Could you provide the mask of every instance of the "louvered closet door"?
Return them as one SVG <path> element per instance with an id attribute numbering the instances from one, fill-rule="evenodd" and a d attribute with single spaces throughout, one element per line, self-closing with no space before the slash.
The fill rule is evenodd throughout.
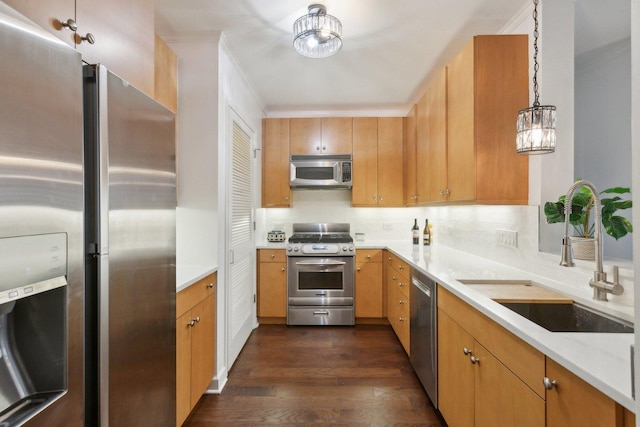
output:
<path id="1" fill-rule="evenodd" d="M 230 367 L 234 362 L 250 334 L 254 324 L 253 315 L 253 283 L 255 259 L 253 228 L 252 183 L 252 150 L 251 137 L 252 133 L 240 118 L 232 112 L 232 124 L 231 175 L 229 195 L 230 199 L 228 216 L 230 223 L 228 229 L 228 245 L 230 249 L 228 263 L 228 317 L 227 321 L 229 336 L 228 357 Z"/>

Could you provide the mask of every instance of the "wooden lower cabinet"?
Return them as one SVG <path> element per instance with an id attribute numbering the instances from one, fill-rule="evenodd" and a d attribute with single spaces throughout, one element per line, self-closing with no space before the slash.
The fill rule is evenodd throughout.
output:
<path id="1" fill-rule="evenodd" d="M 635 426 L 635 415 L 548 357 L 546 363 L 546 376 L 551 380 L 556 381 L 556 386 L 546 392 L 547 421 L 547 427 L 630 427 Z"/>
<path id="2" fill-rule="evenodd" d="M 356 252 L 355 295 L 355 314 L 356 318 L 383 318 L 383 302 L 382 249 L 358 249 Z"/>
<path id="3" fill-rule="evenodd" d="M 258 249 L 258 278 L 257 291 L 258 305 L 257 310 L 260 323 L 286 323 L 287 309 L 287 279 L 286 256 L 284 249 Z"/>
<path id="4" fill-rule="evenodd" d="M 541 384 L 544 371 L 544 356 L 446 291 L 439 287 L 438 292 L 438 400 L 439 409 L 447 422 L 451 427 L 482 426 L 504 426 L 545 427 L 545 404 L 542 392 L 535 382 L 527 380 L 527 371 L 535 372 L 537 383 Z M 511 360 L 510 354 L 520 359 L 529 360 L 527 368 Z M 499 358 L 504 353 L 504 359 Z"/>
<path id="5" fill-rule="evenodd" d="M 180 292 L 176 295 L 176 425 L 181 426 L 212 380 L 215 374 L 215 353 L 216 273 L 213 273 Z"/>
<path id="6" fill-rule="evenodd" d="M 389 322 L 394 330 L 407 354 L 410 356 L 410 271 L 407 263 L 400 259 L 389 251 L 385 251 L 383 257 L 386 258 L 385 266 L 386 272 L 385 277 L 387 293 L 387 317 Z"/>

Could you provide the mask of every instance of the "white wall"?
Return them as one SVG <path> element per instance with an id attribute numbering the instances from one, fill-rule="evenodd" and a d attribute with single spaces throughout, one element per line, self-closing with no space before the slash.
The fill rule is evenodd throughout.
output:
<path id="1" fill-rule="evenodd" d="M 631 187 L 631 46 L 630 37 L 584 53 L 576 57 L 575 82 L 575 175 L 589 180 L 600 190 L 618 186 Z M 632 259 L 632 238 L 625 237 L 617 241 L 606 233 L 603 241 L 605 253 L 611 257 Z M 631 209 L 615 213 L 631 219 Z M 629 194 L 622 197 L 628 198 Z"/>
<path id="2" fill-rule="evenodd" d="M 217 240 L 219 235 L 217 227 L 218 203 L 217 145 L 218 123 L 218 48 L 219 32 L 203 34 L 168 37 L 164 38 L 178 56 L 177 174 L 178 198 L 177 221 L 177 264 L 182 265 L 199 265 L 212 266 L 217 264 L 218 254 Z"/>

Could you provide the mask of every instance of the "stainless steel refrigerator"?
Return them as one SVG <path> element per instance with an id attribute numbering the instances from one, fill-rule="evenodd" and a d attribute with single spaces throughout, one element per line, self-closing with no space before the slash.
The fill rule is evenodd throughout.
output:
<path id="1" fill-rule="evenodd" d="M 174 115 L 144 94 L 101 67 L 83 66 L 79 53 L 0 2 L 0 222 L 0 426 L 175 426 L 175 146 Z"/>
<path id="2" fill-rule="evenodd" d="M 85 331 L 86 375 L 85 380 L 87 425 L 136 426 L 175 426 L 175 347 L 175 294 L 176 290 L 175 253 L 176 248 L 175 221 L 176 195 L 174 114 L 102 66 L 85 66 L 83 70 L 84 92 L 86 273 L 85 280 Z"/>

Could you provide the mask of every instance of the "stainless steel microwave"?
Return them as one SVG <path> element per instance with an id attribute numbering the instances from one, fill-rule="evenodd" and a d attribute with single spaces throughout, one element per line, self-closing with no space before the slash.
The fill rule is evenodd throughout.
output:
<path id="1" fill-rule="evenodd" d="M 290 158 L 290 187 L 295 188 L 339 188 L 350 189 L 352 186 L 352 157 L 349 153 L 342 155 L 292 155 Z"/>

